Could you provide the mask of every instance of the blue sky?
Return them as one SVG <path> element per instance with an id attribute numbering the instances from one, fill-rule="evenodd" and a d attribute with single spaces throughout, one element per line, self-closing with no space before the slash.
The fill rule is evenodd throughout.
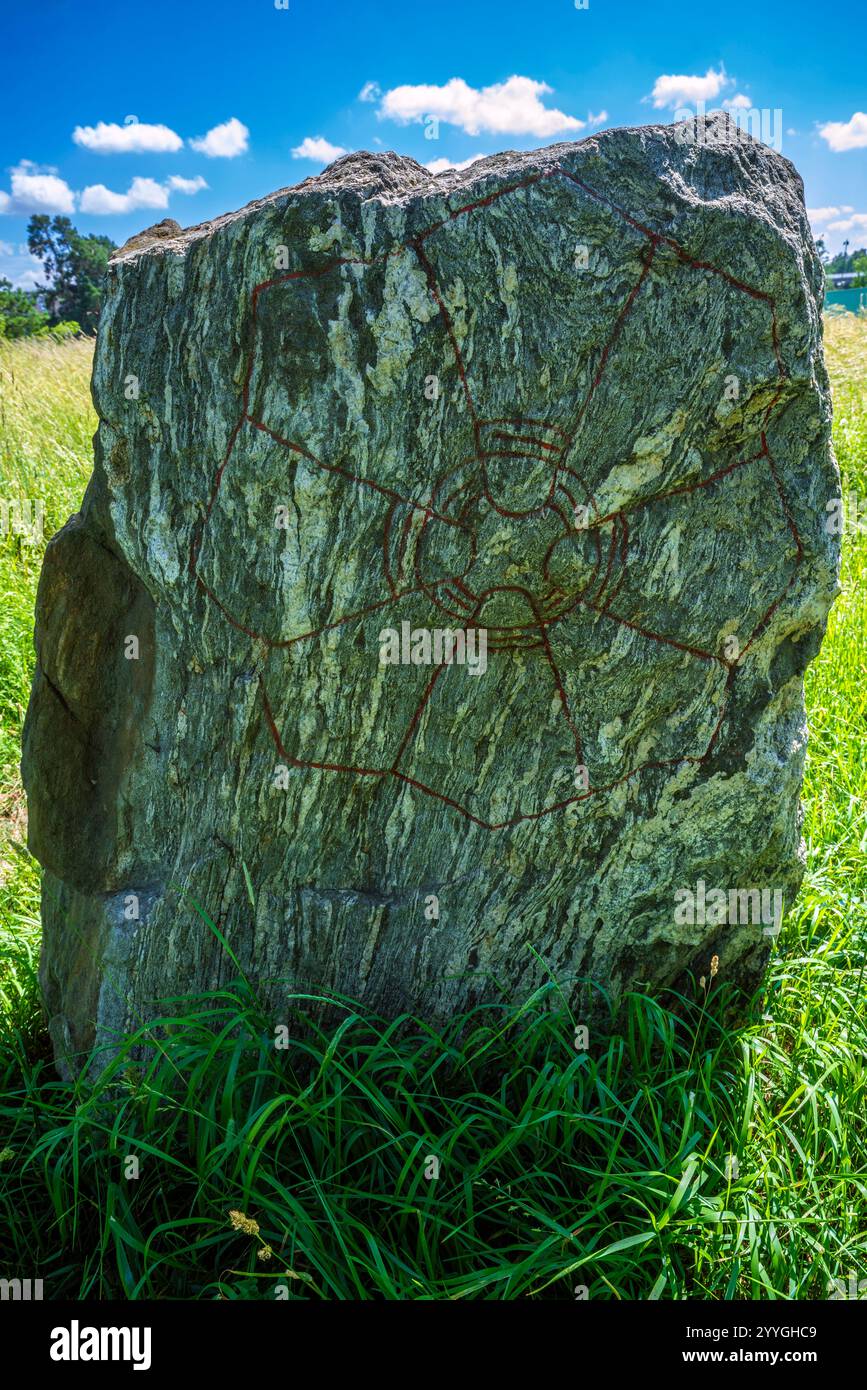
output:
<path id="1" fill-rule="evenodd" d="M 503 149 L 529 149 L 610 126 L 672 120 L 677 109 L 721 106 L 767 112 L 768 127 L 803 176 L 816 232 L 836 251 L 847 236 L 854 246 L 867 244 L 867 85 L 863 54 L 854 11 L 830 24 L 814 4 L 685 6 L 672 0 L 590 0 L 585 10 L 563 0 L 289 0 L 285 9 L 268 0 L 150 0 L 144 5 L 56 0 L 14 6 L 4 15 L 4 79 L 0 99 L 0 273 L 25 286 L 39 278 L 23 244 L 31 211 L 66 212 L 82 230 L 106 232 L 117 242 L 168 215 L 189 226 L 319 171 L 337 151 L 390 148 L 429 163 L 459 162 Z"/>

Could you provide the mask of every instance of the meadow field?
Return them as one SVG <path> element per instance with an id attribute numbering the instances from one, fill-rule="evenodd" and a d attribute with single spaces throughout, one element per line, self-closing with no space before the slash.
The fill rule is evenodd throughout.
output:
<path id="1" fill-rule="evenodd" d="M 218 995 L 169 1000 L 147 1065 L 121 1053 L 97 1082 L 61 1083 L 53 1068 L 38 999 L 39 871 L 26 850 L 26 809 L 17 767 L 33 662 L 32 616 L 43 546 L 10 531 L 0 541 L 0 1276 L 43 1278 L 46 1298 L 333 1299 L 816 1299 L 853 1296 L 867 1273 L 867 1015 L 863 1005 L 867 903 L 867 318 L 842 313 L 825 321 L 843 492 L 865 505 L 865 532 L 851 526 L 844 536 L 843 585 L 822 651 L 806 677 L 810 735 L 805 796 L 806 880 L 777 940 L 764 988 L 740 1030 L 724 1026 L 725 969 L 672 1010 L 636 994 L 619 1033 L 576 1052 L 573 1024 L 554 980 L 529 1002 L 474 1011 L 440 1035 L 418 1022 L 401 1030 L 348 1005 L 341 1025 L 327 1035 L 306 1019 L 303 998 L 295 1001 L 292 1047 L 275 1050 L 272 1024 L 243 975 Z M 42 501 L 46 541 L 79 505 L 91 468 L 90 342 L 0 341 L 0 499 Z"/>

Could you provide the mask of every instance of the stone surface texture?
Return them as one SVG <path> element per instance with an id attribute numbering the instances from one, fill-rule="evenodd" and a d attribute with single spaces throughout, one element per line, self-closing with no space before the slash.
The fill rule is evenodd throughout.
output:
<path id="1" fill-rule="evenodd" d="M 160 996 L 220 986 L 236 967 L 190 902 L 206 908 L 264 998 L 277 1007 L 290 989 L 339 990 L 391 1016 L 408 1009 L 437 1021 L 482 1000 L 523 998 L 553 975 L 584 1010 L 635 987 L 665 990 L 720 956 L 720 977 L 754 986 L 773 940 L 760 922 L 676 921 L 678 888 L 781 889 L 788 906 L 802 876 L 799 800 L 806 736 L 802 672 L 817 652 L 837 585 L 837 542 L 826 530 L 826 504 L 839 493 L 821 340 L 821 278 L 796 171 L 782 156 L 717 121 L 614 131 L 536 152 L 495 156 L 438 177 L 396 154 L 344 156 L 319 176 L 189 231 L 135 239 L 111 262 L 94 366 L 95 470 L 81 511 L 49 544 L 38 602 L 36 673 L 24 744 L 32 849 L 44 867 L 42 980 L 60 1067 L 154 1016 Z M 488 666 L 381 663 L 382 632 L 485 629 Z"/>

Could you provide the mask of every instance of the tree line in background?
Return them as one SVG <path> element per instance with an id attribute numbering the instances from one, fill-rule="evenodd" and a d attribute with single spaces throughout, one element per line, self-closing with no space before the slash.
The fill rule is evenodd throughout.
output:
<path id="1" fill-rule="evenodd" d="M 848 247 L 848 241 L 844 243 L 844 249 L 831 258 L 825 247 L 824 241 L 820 238 L 816 243 L 817 249 L 827 274 L 851 272 L 855 277 L 851 283 L 851 288 L 861 288 L 867 286 L 867 248 L 862 248 L 849 252 Z"/>
<path id="2" fill-rule="evenodd" d="M 109 258 L 117 246 L 108 236 L 81 235 L 67 217 L 40 214 L 31 217 L 28 227 L 28 249 L 42 264 L 45 283 L 30 290 L 14 287 L 8 279 L 0 276 L 0 337 L 17 338 L 36 336 L 65 337 L 80 333 L 94 334 L 97 327 L 103 279 Z"/>

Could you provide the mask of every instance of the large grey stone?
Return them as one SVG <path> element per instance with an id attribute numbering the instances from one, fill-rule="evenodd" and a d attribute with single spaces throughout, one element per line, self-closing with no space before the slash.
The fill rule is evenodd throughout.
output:
<path id="1" fill-rule="evenodd" d="M 806 740 L 802 672 L 817 651 L 837 582 L 836 541 L 826 528 L 826 503 L 840 491 L 829 442 L 830 404 L 821 351 L 821 283 L 798 175 L 785 158 L 714 121 L 616 131 L 534 153 L 500 155 L 438 178 L 398 155 L 347 155 L 319 176 L 200 227 L 137 237 L 111 262 L 94 371 L 97 461 L 82 511 L 49 545 L 37 608 L 38 663 L 24 746 L 32 849 L 45 867 L 43 983 L 60 1062 L 151 1017 L 159 996 L 220 985 L 236 968 L 189 901 L 209 912 L 265 998 L 277 1007 L 289 988 L 343 991 L 390 1015 L 407 1008 L 437 1020 L 476 1001 L 524 997 L 552 973 L 583 1009 L 634 986 L 664 989 L 719 954 L 721 976 L 751 987 L 760 978 L 776 925 L 769 919 L 718 922 L 684 895 L 762 888 L 790 903 L 802 874 L 798 805 Z M 383 664 L 388 635 L 458 628 L 487 632 L 487 665 Z"/>

